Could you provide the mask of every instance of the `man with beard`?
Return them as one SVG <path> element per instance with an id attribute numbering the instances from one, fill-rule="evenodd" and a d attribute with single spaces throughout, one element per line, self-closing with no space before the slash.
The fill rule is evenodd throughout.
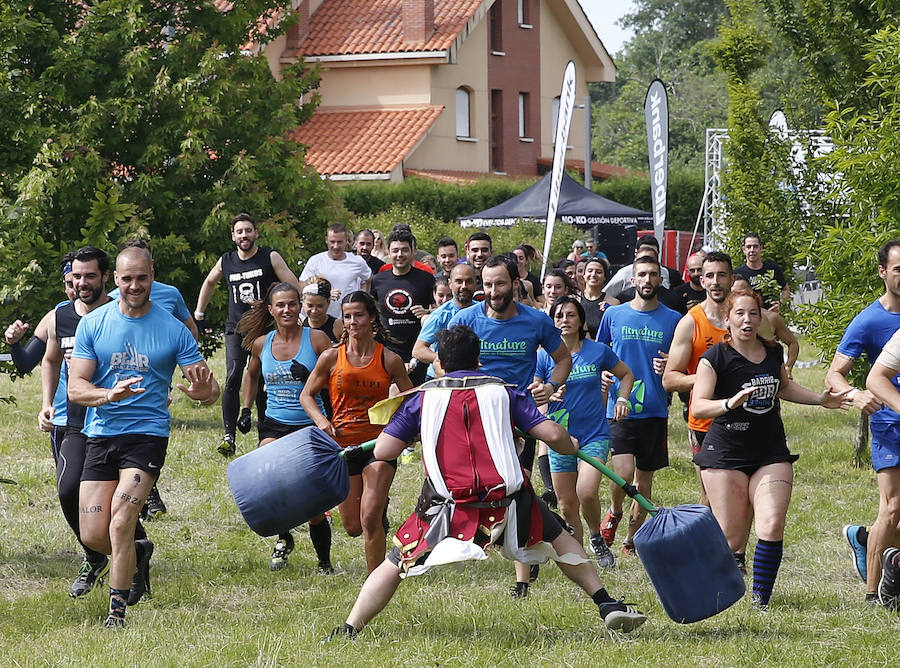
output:
<path id="1" fill-rule="evenodd" d="M 374 234 L 371 230 L 365 229 L 358 233 L 356 241 L 356 254 L 364 260 L 369 267 L 373 275 L 377 273 L 385 264 L 382 260 L 373 256 L 372 251 L 374 247 Z"/>
<path id="2" fill-rule="evenodd" d="M 661 380 L 667 354 L 680 316 L 677 312 L 659 303 L 657 296 L 661 282 L 661 267 L 655 258 L 646 256 L 635 259 L 631 281 L 635 288 L 635 297 L 629 302 L 608 308 L 598 330 L 597 341 L 610 345 L 618 357 L 633 371 L 635 380 L 630 397 L 618 397 L 618 379 L 610 386 L 607 416 L 610 421 L 612 442 L 610 452 L 613 469 L 629 483 L 633 481 L 638 492 L 651 499 L 653 472 L 668 466 L 667 437 L 668 397 Z M 612 506 L 600 527 L 604 540 L 611 547 L 621 517 L 625 493 L 618 485 L 610 483 Z M 644 520 L 646 513 L 637 503 L 632 503 L 627 533 L 621 554 L 634 554 L 633 536 Z M 629 416 L 621 421 L 614 420 L 616 402 L 628 402 Z"/>
<path id="3" fill-rule="evenodd" d="M 105 628 L 124 627 L 126 606 L 134 593 L 132 578 L 137 566 L 138 592 L 149 592 L 149 558 L 154 548 L 149 541 L 135 541 L 135 530 L 144 501 L 165 461 L 171 417 L 167 408 L 169 387 L 175 367 L 179 366 L 190 384 L 176 386 L 190 398 L 209 405 L 218 398 L 218 387 L 187 327 L 149 299 L 154 274 L 149 256 L 138 248 L 126 248 L 117 256 L 115 278 L 121 298 L 96 310 L 78 324 L 70 363 L 69 400 L 88 407 L 85 417 L 86 453 L 79 494 L 80 535 L 86 547 L 110 555 L 110 607 Z"/>
<path id="4" fill-rule="evenodd" d="M 249 358 L 249 352 L 241 347 L 242 335 L 235 333 L 235 328 L 242 315 L 251 308 L 253 302 L 263 299 L 272 283 L 279 281 L 287 282 L 301 291 L 301 286 L 280 255 L 275 250 L 255 245 L 259 235 L 254 218 L 243 212 L 232 219 L 232 237 L 237 249 L 222 255 L 210 271 L 201 287 L 194 316 L 200 330 L 206 330 L 205 311 L 213 292 L 223 278 L 228 286 L 229 306 L 225 329 L 226 376 L 222 396 L 222 414 L 225 433 L 216 450 L 225 457 L 235 455 L 236 430 L 240 405 L 240 389 L 243 373 Z M 258 424 L 262 424 L 265 410 L 265 394 L 261 385 L 256 400 Z M 345 231 L 340 245 L 345 246 L 346 236 Z M 358 260 L 365 267 L 364 260 Z"/>
<path id="5" fill-rule="evenodd" d="M 552 320 L 544 312 L 514 301 L 519 286 L 518 267 L 504 256 L 490 256 L 483 264 L 482 277 L 485 300 L 455 314 L 447 328 L 460 324 L 465 325 L 474 331 L 480 340 L 480 359 L 482 371 L 516 386 L 519 391 L 529 393 L 538 405 L 545 404 L 567 379 L 572 367 L 571 356 Z M 555 367 L 550 379 L 543 383 L 534 382 L 534 375 L 537 364 L 537 350 L 539 346 L 544 348 L 554 360 Z M 528 591 L 528 581 L 534 577 L 527 565 L 516 562 L 516 584 L 512 592 L 513 597 L 525 597 Z M 519 457 L 522 466 L 530 476 L 533 467 L 536 441 L 529 437 Z"/>
<path id="6" fill-rule="evenodd" d="M 492 245 L 492 239 L 487 233 L 481 232 L 477 232 L 470 235 L 466 240 L 465 247 L 466 263 L 472 267 L 475 273 L 476 281 L 476 289 L 473 299 L 476 301 L 482 301 L 485 297 L 485 293 L 482 282 L 482 271 L 488 259 L 493 256 Z"/>
<path id="7" fill-rule="evenodd" d="M 405 363 L 413 385 L 421 384 L 425 377 L 426 367 L 417 365 L 418 360 L 413 361 L 413 347 L 421 328 L 420 316 L 433 303 L 434 275 L 411 265 L 416 241 L 411 232 L 399 229 L 390 234 L 387 241 L 391 262 L 391 269 L 377 274 L 373 277 L 371 293 L 378 305 L 381 323 L 391 338 L 383 342 L 385 346 L 400 356 Z"/>
<path id="8" fill-rule="evenodd" d="M 676 328 L 662 380 L 664 389 L 687 394 L 692 391 L 699 359 L 711 347 L 722 340 L 727 331 L 725 323 L 725 301 L 731 289 L 732 275 L 732 262 L 730 256 L 714 250 L 701 260 L 702 275 L 700 280 L 705 289 L 707 296 L 705 300 L 691 308 L 679 322 Z M 690 400 L 686 404 L 688 411 L 689 444 L 692 454 L 698 453 L 712 420 L 695 418 L 690 411 Z M 700 504 L 709 505 L 701 481 Z M 699 480 L 699 467 L 695 466 Z M 695 280 L 692 273 L 691 284 Z"/>
<path id="9" fill-rule="evenodd" d="M 777 311 L 781 302 L 790 302 L 790 288 L 781 266 L 774 262 L 762 260 L 763 245 L 758 233 L 748 233 L 744 239 L 742 248 L 746 261 L 744 265 L 734 269 L 734 273 L 745 277 L 753 289 L 763 297 L 766 308 Z M 762 293 L 759 287 L 760 276 L 770 276 L 777 282 L 781 289 L 778 295 L 766 295 Z"/>
<path id="10" fill-rule="evenodd" d="M 66 378 L 66 373 L 61 373 L 63 362 L 67 363 L 74 345 L 76 329 L 82 317 L 110 301 L 109 297 L 104 294 L 109 275 L 109 258 L 105 252 L 95 247 L 86 246 L 75 251 L 71 259 L 71 274 L 75 299 L 51 312 L 48 319 L 46 349 L 41 365 L 42 391 L 42 406 L 38 416 L 39 427 L 46 431 L 52 430 L 55 414 L 55 399 L 60 378 Z M 84 425 L 85 408 L 69 401 L 65 405 L 66 426 L 55 451 L 58 496 L 65 519 L 80 543 L 78 507 L 78 494 L 85 453 L 85 438 L 81 431 Z M 75 597 L 85 596 L 108 571 L 108 561 L 105 555 L 90 549 L 83 544 L 85 556 L 77 577 L 70 587 L 70 596 Z"/>
<path id="11" fill-rule="evenodd" d="M 413 348 L 413 356 L 421 363 L 429 365 L 425 378 L 433 378 L 437 376 L 433 364 L 437 357 L 436 343 L 439 332 L 447 328 L 448 323 L 459 311 L 472 305 L 476 282 L 473 268 L 466 264 L 455 264 L 450 272 L 449 281 L 452 298 L 432 312 L 424 323 Z"/>

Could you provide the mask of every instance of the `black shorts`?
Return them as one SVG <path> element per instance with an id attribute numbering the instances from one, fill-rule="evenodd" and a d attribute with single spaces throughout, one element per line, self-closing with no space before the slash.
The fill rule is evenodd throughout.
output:
<path id="1" fill-rule="evenodd" d="M 350 476 L 361 475 L 365 467 L 372 463 L 379 461 L 383 461 L 393 467 L 396 472 L 397 467 L 398 467 L 396 459 L 388 460 L 377 460 L 373 451 L 369 451 L 366 458 L 358 457 L 353 458 L 347 462 L 348 469 L 348 473 Z"/>
<path id="2" fill-rule="evenodd" d="M 312 425 L 313 424 L 299 425 L 294 425 L 282 423 L 266 416 L 258 426 L 258 432 L 260 441 L 267 438 L 271 438 L 278 439 L 285 436 Z"/>
<path id="3" fill-rule="evenodd" d="M 620 421 L 609 420 L 611 435 L 610 456 L 629 454 L 634 455 L 636 468 L 645 471 L 655 471 L 669 466 L 667 447 L 667 418 L 650 417 L 652 418 L 628 419 Z"/>
<path id="4" fill-rule="evenodd" d="M 127 434 L 113 437 L 88 437 L 86 443 L 86 454 L 81 481 L 110 481 L 119 479 L 119 471 L 128 468 L 135 468 L 158 478 L 166 456 L 168 437 L 137 434 Z"/>
<path id="5" fill-rule="evenodd" d="M 777 453 L 761 459 L 755 462 L 741 461 L 718 461 L 709 465 L 700 465 L 701 470 L 713 469 L 732 470 L 741 472 L 750 477 L 757 471 L 765 466 L 778 463 L 788 463 L 792 464 L 799 459 L 799 455 L 795 455 L 788 452 L 783 453 Z"/>

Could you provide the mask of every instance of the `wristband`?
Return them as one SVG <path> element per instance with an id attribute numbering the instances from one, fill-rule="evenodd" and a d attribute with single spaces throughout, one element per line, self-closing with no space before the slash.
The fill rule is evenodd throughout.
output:
<path id="1" fill-rule="evenodd" d="M 722 405 L 725 413 L 729 412 L 731 410 L 728 405 L 728 398 L 724 399 Z"/>
<path id="2" fill-rule="evenodd" d="M 628 400 L 624 397 L 618 397 L 615 403 L 620 403 L 618 402 L 627 403 Z"/>
<path id="3" fill-rule="evenodd" d="M 195 319 L 201 319 L 205 316 L 205 312 L 197 310 L 198 311 L 194 311 L 194 315 Z"/>
<path id="4" fill-rule="evenodd" d="M 856 388 L 852 388 L 847 394 L 845 398 L 853 400 L 852 399 L 860 390 Z"/>
<path id="5" fill-rule="evenodd" d="M 107 390 L 106 394 L 105 395 L 105 399 L 107 404 L 112 403 L 112 400 L 110 396 L 110 390 Z"/>

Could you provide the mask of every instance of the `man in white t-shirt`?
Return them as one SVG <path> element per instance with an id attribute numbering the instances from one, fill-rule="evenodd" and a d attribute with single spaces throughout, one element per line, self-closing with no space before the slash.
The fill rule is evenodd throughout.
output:
<path id="1" fill-rule="evenodd" d="M 332 296 L 327 313 L 339 319 L 342 315 L 340 301 L 343 296 L 358 290 L 368 290 L 372 272 L 365 260 L 360 256 L 347 253 L 347 243 L 348 233 L 346 227 L 341 223 L 333 223 L 326 230 L 326 241 L 328 250 L 314 255 L 309 259 L 300 276 L 301 289 L 317 275 L 325 278 L 332 284 Z"/>

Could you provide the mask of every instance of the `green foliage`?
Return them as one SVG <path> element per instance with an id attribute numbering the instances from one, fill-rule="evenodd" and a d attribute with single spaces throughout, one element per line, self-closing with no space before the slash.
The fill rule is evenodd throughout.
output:
<path id="1" fill-rule="evenodd" d="M 704 178 L 702 173 L 696 170 L 683 168 L 670 168 L 668 186 L 666 228 L 671 229 L 693 231 L 704 190 Z M 646 211 L 651 211 L 651 196 L 649 175 L 635 175 L 626 177 L 616 177 L 593 185 L 593 191 L 602 196 L 620 203 Z"/>
<path id="2" fill-rule="evenodd" d="M 768 112 L 764 111 L 760 82 L 756 75 L 770 46 L 759 24 L 760 18 L 755 12 L 754 0 L 728 0 L 732 18 L 722 27 L 715 53 L 726 75 L 729 100 L 728 130 L 729 138 L 726 148 L 727 166 L 722 178 L 722 191 L 727 229 L 726 245 L 733 257 L 740 258 L 744 236 L 751 231 L 759 234 L 764 247 L 764 257 L 785 267 L 785 276 L 791 281 L 793 260 L 797 250 L 797 231 L 802 220 L 800 199 L 796 196 L 797 185 L 789 163 L 789 145 L 779 140 L 769 129 L 767 124 Z"/>
<path id="3" fill-rule="evenodd" d="M 669 129 L 670 166 L 687 166 L 702 172 L 706 127 L 722 127 L 726 114 L 725 100 L 721 90 L 724 84 L 722 74 L 717 71 L 711 48 L 719 24 L 726 13 L 725 2 L 720 0 L 637 0 L 634 11 L 623 19 L 622 24 L 634 31 L 634 36 L 616 58 L 618 73 L 616 82 L 591 85 L 593 104 L 592 146 L 596 160 L 640 170 L 648 169 L 646 135 L 642 108 L 647 86 L 655 77 L 666 82 L 670 110 Z"/>
<path id="4" fill-rule="evenodd" d="M 371 215 L 360 216 L 353 225 L 355 229 L 376 229 L 382 231 L 386 237 L 394 224 L 400 222 L 409 224 L 417 239 L 419 249 L 432 253 L 436 252 L 437 242 L 441 237 L 450 237 L 456 241 L 459 249 L 460 255 L 464 256 L 464 244 L 467 237 L 478 229 L 464 229 L 454 221 L 446 221 L 419 210 L 415 207 L 394 204 L 385 211 Z M 484 229 L 492 237 L 492 245 L 495 253 L 510 251 L 518 245 L 525 243 L 532 245 L 539 253 L 543 251 L 545 228 L 543 223 L 521 221 L 510 228 L 496 227 Z M 550 260 L 562 259 L 571 249 L 572 242 L 577 238 L 584 238 L 584 234 L 572 226 L 562 223 L 557 223 L 551 244 Z"/>
<path id="5" fill-rule="evenodd" d="M 475 183 L 466 185 L 438 183 L 428 179 L 411 177 L 398 184 L 374 183 L 353 183 L 340 187 L 340 193 L 347 210 L 358 215 L 372 215 L 386 211 L 393 205 L 410 206 L 437 219 L 447 222 L 494 206 L 522 192 L 534 183 L 533 179 L 522 179 L 514 181 L 507 179 L 486 178 Z"/>
<path id="6" fill-rule="evenodd" d="M 0 290 L 2 322 L 14 315 L 35 319 L 59 298 L 56 265 L 63 252 L 89 242 L 113 251 L 116 244 L 136 234 L 152 238 L 158 278 L 182 288 L 189 303 L 195 299 L 203 276 L 221 252 L 231 247 L 229 217 L 246 210 L 260 221 L 261 238 L 290 258 L 299 252 L 304 238 L 315 236 L 334 215 L 331 187 L 306 166 L 302 149 L 289 134 L 312 115 L 316 102 L 317 73 L 300 65 L 286 68 L 280 81 L 274 81 L 264 54 L 241 52 L 249 37 L 263 42 L 283 34 L 292 18 L 258 33 L 258 18 L 278 5 L 268 0 L 242 1 L 223 13 L 210 3 L 109 0 L 93 3 L 11 0 L 0 7 L 0 217 Z M 212 311 L 221 310 L 223 295 L 218 294 Z"/>
<path id="7" fill-rule="evenodd" d="M 897 236 L 897 222 L 900 217 L 900 178 L 895 166 L 900 158 L 900 60 L 900 35 L 893 26 L 873 32 L 863 49 L 867 72 L 861 93 L 849 92 L 848 97 L 861 101 L 855 106 L 835 102 L 826 119 L 825 131 L 834 140 L 834 150 L 815 162 L 823 188 L 815 194 L 814 213 L 802 231 L 805 255 L 809 257 L 826 289 L 824 300 L 800 313 L 800 321 L 813 342 L 828 355 L 833 354 L 842 333 L 852 317 L 885 289 L 877 274 L 876 251 L 882 243 Z M 856 365 L 857 381 L 862 377 L 864 365 Z"/>

